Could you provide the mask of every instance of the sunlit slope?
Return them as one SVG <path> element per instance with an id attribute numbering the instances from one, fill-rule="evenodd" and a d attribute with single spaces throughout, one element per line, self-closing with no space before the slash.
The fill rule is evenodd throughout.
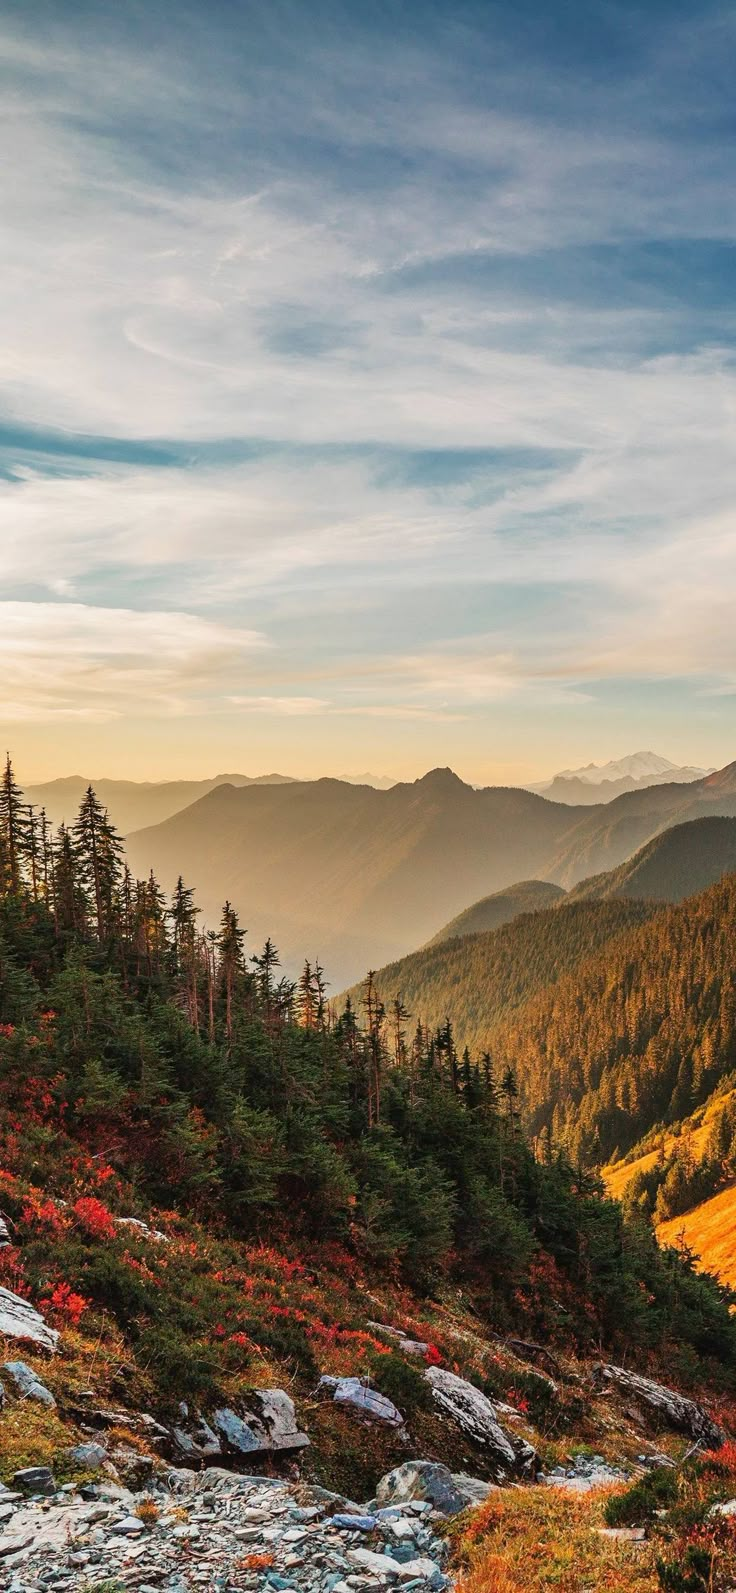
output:
<path id="1" fill-rule="evenodd" d="M 660 1243 L 674 1245 L 683 1240 L 696 1255 L 700 1269 L 717 1275 L 722 1281 L 736 1288 L 736 1185 L 731 1185 L 692 1210 L 659 1225 L 657 1231 Z"/>
<path id="2" fill-rule="evenodd" d="M 653 1135 L 648 1136 L 641 1153 L 608 1165 L 601 1172 L 609 1192 L 614 1198 L 621 1199 L 632 1178 L 638 1173 L 650 1171 L 662 1155 L 666 1158 L 671 1157 L 684 1135 L 688 1136 L 690 1153 L 697 1159 L 701 1157 L 714 1122 L 722 1112 L 725 1106 L 733 1101 L 736 1096 L 736 1091 L 730 1090 L 712 1097 L 684 1122 L 662 1131 L 652 1147 Z"/>

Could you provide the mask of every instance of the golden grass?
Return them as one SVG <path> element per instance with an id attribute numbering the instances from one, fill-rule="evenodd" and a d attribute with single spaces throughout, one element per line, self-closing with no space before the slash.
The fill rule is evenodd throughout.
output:
<path id="1" fill-rule="evenodd" d="M 716 1274 L 724 1282 L 736 1288 L 736 1186 L 722 1191 L 688 1212 L 660 1224 L 657 1231 L 660 1243 L 676 1246 L 682 1239 L 696 1253 L 700 1268 Z"/>
<path id="2" fill-rule="evenodd" d="M 690 1147 L 696 1160 L 702 1157 L 708 1136 L 715 1120 L 726 1105 L 732 1103 L 735 1092 L 729 1091 L 721 1095 L 714 1097 L 696 1110 L 683 1126 L 690 1132 Z M 629 1162 L 623 1161 L 610 1164 L 602 1170 L 603 1179 L 610 1194 L 620 1200 L 635 1173 L 650 1171 L 656 1164 L 660 1153 L 658 1147 Z M 669 1131 L 663 1134 L 664 1153 L 667 1158 L 672 1153 L 681 1134 Z"/>
<path id="3" fill-rule="evenodd" d="M 456 1593 L 540 1593 L 553 1588 L 558 1593 L 656 1593 L 658 1586 L 653 1545 L 601 1537 L 596 1529 L 603 1525 L 602 1506 L 607 1492 L 576 1496 L 554 1488 L 509 1489 L 491 1496 L 485 1505 L 465 1518 L 453 1531 L 457 1562 L 463 1567 Z"/>

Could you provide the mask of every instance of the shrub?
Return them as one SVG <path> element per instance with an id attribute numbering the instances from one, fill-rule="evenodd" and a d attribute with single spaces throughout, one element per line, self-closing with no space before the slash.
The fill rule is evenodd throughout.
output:
<path id="1" fill-rule="evenodd" d="M 654 1519 L 658 1511 L 675 1503 L 678 1496 L 678 1479 L 674 1469 L 662 1466 L 655 1469 L 635 1482 L 623 1493 L 612 1495 L 604 1505 L 604 1516 L 608 1526 L 642 1526 Z"/>
<path id="2" fill-rule="evenodd" d="M 374 1357 L 371 1367 L 371 1380 L 374 1386 L 392 1402 L 406 1417 L 411 1418 L 417 1411 L 429 1409 L 432 1403 L 432 1392 L 423 1370 L 412 1364 L 396 1350 Z"/>

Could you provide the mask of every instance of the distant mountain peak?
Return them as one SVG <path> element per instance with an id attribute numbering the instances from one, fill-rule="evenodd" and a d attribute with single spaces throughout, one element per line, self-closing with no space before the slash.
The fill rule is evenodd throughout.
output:
<path id="1" fill-rule="evenodd" d="M 418 786 L 439 790 L 448 790 L 470 789 L 450 767 L 438 767 L 429 771 L 414 783 Z"/>

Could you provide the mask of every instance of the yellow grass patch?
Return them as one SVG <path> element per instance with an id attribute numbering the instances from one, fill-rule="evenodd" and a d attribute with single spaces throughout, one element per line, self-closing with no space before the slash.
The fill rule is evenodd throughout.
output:
<path id="1" fill-rule="evenodd" d="M 566 1593 L 656 1593 L 658 1582 L 654 1567 L 655 1555 L 650 1543 L 636 1544 L 625 1540 L 602 1537 L 596 1529 L 603 1525 L 602 1507 L 607 1491 L 578 1496 L 553 1488 L 510 1489 L 494 1495 L 453 1530 L 457 1561 L 463 1567 L 456 1593 L 544 1593 L 550 1589 Z"/>
<path id="2" fill-rule="evenodd" d="M 736 1288 L 736 1186 L 722 1191 L 685 1214 L 679 1215 L 659 1225 L 657 1232 L 661 1244 L 676 1245 L 683 1239 L 698 1257 L 700 1268 L 716 1274 L 724 1282 Z"/>

